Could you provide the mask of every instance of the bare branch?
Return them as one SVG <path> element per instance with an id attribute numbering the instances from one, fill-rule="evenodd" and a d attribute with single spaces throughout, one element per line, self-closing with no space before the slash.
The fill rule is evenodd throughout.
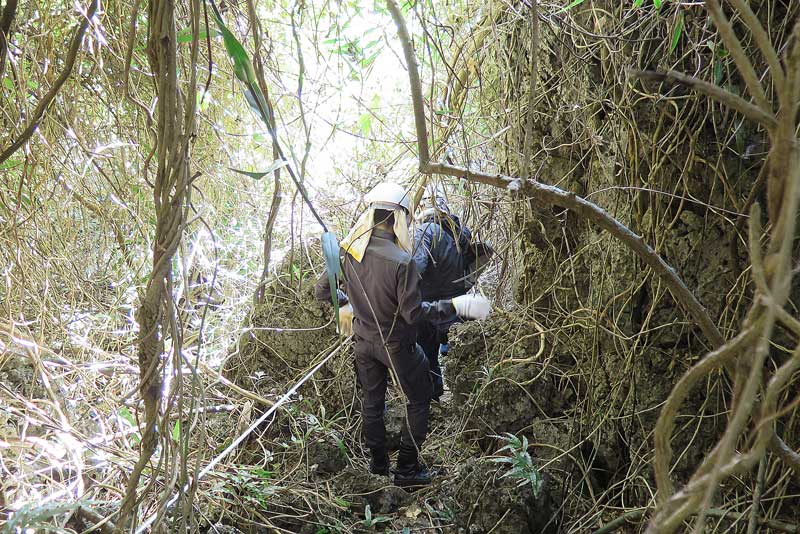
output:
<path id="1" fill-rule="evenodd" d="M 30 121 L 18 138 L 0 154 L 0 165 L 4 162 L 30 139 L 40 123 L 46 111 L 71 73 L 84 35 L 88 27 L 90 20 L 94 15 L 98 6 L 98 0 L 92 0 L 87 10 L 86 15 L 78 26 L 66 56 L 66 62 L 63 70 L 50 89 L 40 101 L 33 113 Z"/>
<path id="2" fill-rule="evenodd" d="M 706 6 L 714 22 L 720 33 L 721 38 L 727 47 L 745 82 L 751 94 L 760 108 L 766 112 L 771 111 L 771 107 L 767 100 L 763 89 L 753 66 L 746 54 L 730 23 L 725 16 L 718 0 L 706 0 Z"/>
<path id="3" fill-rule="evenodd" d="M 731 2 L 742 17 L 743 20 L 752 33 L 755 41 L 765 58 L 770 68 L 775 85 L 777 89 L 776 93 L 780 96 L 786 81 L 785 74 L 777 53 L 766 31 L 751 8 L 748 3 L 742 0 L 731 0 Z"/>
<path id="4" fill-rule="evenodd" d="M 668 81 L 679 83 L 708 96 L 726 106 L 740 113 L 746 117 L 763 125 L 769 130 L 774 130 L 777 126 L 777 119 L 772 114 L 734 94 L 724 90 L 716 85 L 676 71 L 671 70 L 664 73 L 652 71 L 630 71 L 631 75 L 643 80 L 663 82 Z"/>
<path id="5" fill-rule="evenodd" d="M 734 417 L 734 421 L 720 446 L 710 453 L 696 473 L 695 491 L 686 502 L 686 494 L 672 495 L 672 485 L 669 479 L 669 464 L 671 456 L 669 441 L 674 423 L 674 415 L 694 382 L 712 370 L 724 366 L 729 370 L 736 356 L 752 338 L 753 334 L 771 331 L 771 326 L 755 321 L 735 339 L 728 344 L 706 310 L 677 274 L 644 240 L 598 206 L 572 193 L 531 179 L 525 180 L 497 174 L 486 174 L 447 164 L 430 162 L 424 108 L 417 64 L 402 15 L 394 0 L 386 0 L 398 29 L 408 67 L 420 156 L 419 165 L 421 173 L 453 176 L 488 185 L 515 190 L 522 189 L 528 196 L 546 204 L 565 208 L 605 230 L 638 255 L 664 282 L 677 302 L 689 313 L 716 351 L 709 353 L 682 378 L 671 394 L 668 402 L 673 409 L 664 409 L 659 420 L 656 467 L 660 499 L 664 507 L 658 516 L 679 522 L 694 511 L 714 490 L 707 485 L 709 480 L 717 481 L 737 470 L 747 469 L 752 458 L 764 451 L 755 451 L 744 460 L 735 458 L 729 463 L 734 431 L 739 432 L 752 411 L 755 387 L 759 377 L 758 370 L 751 367 Z M 663 74 L 644 72 L 639 77 L 661 80 L 673 79 L 701 91 L 762 124 L 773 133 L 778 124 L 776 117 L 769 112 L 728 93 L 713 85 L 676 72 Z M 772 430 L 770 438 L 773 449 L 791 460 L 796 456 Z M 652 531 L 661 531 L 658 520 L 654 519 L 650 525 Z M 754 363 L 758 367 L 763 361 L 763 349 Z"/>
<path id="6" fill-rule="evenodd" d="M 398 29 L 398 34 L 403 50 L 407 65 L 414 111 L 415 124 L 418 142 L 419 172 L 426 173 L 425 169 L 430 161 L 430 155 L 424 109 L 424 103 L 418 69 L 418 64 L 404 18 L 396 0 L 387 0 L 387 5 Z"/>
<path id="7" fill-rule="evenodd" d="M 273 229 L 278 215 L 282 199 L 280 176 L 280 168 L 276 168 L 273 173 L 273 194 L 264 230 L 264 238 L 262 250 L 263 266 L 258 285 L 253 295 L 253 304 L 263 303 L 266 284 L 268 277 L 271 256 Z M 254 0 L 247 0 L 248 15 L 251 25 L 251 31 L 254 42 L 253 64 L 257 82 L 266 102 L 266 115 L 271 131 L 277 132 L 277 125 L 268 85 L 265 78 L 265 71 L 261 54 L 262 43 L 261 36 L 262 31 L 261 24 L 257 14 Z M 272 142 L 273 161 L 281 158 L 278 142 Z M 301 179 L 304 172 L 304 163 L 301 167 Z"/>
<path id="8" fill-rule="evenodd" d="M 15 17 L 17 8 L 17 0 L 8 0 L 0 17 L 0 77 L 2 77 L 4 71 L 8 48 L 8 39 L 10 35 L 11 25 Z"/>
<path id="9" fill-rule="evenodd" d="M 538 64 L 539 28 L 537 0 L 531 0 L 530 12 L 532 43 L 532 47 L 530 63 L 528 98 L 527 105 L 527 120 L 524 134 L 524 138 L 521 171 L 521 176 L 524 180 L 530 178 L 529 172 L 530 156 L 534 119 L 534 111 L 533 109 L 537 79 Z"/>
<path id="10" fill-rule="evenodd" d="M 601 208 L 583 198 L 559 188 L 532 180 L 524 180 L 524 186 L 530 195 L 545 203 L 568 209 L 604 229 L 631 249 L 664 280 L 673 296 L 686 310 L 702 330 L 713 346 L 721 346 L 724 342 L 724 338 L 705 309 L 676 273 L 644 240 Z M 408 68 L 419 148 L 419 172 L 426 174 L 439 174 L 465 178 L 472 181 L 503 188 L 516 189 L 523 185 L 523 180 L 501 175 L 490 175 L 451 165 L 429 162 L 425 115 L 417 63 L 403 17 L 395 0 L 386 0 L 397 27 Z"/>

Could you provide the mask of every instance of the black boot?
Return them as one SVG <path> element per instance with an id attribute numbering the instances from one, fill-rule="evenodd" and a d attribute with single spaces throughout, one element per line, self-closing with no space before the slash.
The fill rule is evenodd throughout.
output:
<path id="1" fill-rule="evenodd" d="M 390 461 L 388 453 L 385 449 L 375 449 L 371 451 L 371 458 L 369 466 L 369 470 L 373 474 L 385 476 L 389 476 L 390 472 Z"/>
<path id="2" fill-rule="evenodd" d="M 394 473 L 394 482 L 396 486 L 404 488 L 410 488 L 426 486 L 431 483 L 431 474 L 425 465 L 419 462 L 418 456 L 415 450 L 401 450 L 398 457 L 397 468 Z"/>

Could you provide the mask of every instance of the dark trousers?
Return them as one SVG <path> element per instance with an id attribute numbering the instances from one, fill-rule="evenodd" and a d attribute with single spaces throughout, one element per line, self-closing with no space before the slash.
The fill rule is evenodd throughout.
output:
<path id="1" fill-rule="evenodd" d="M 418 343 L 421 347 L 429 363 L 430 370 L 432 377 L 433 383 L 442 386 L 443 380 L 439 359 L 439 345 L 448 343 L 447 330 L 450 325 L 444 325 L 438 326 L 428 322 L 419 323 L 418 338 Z"/>
<path id="2" fill-rule="evenodd" d="M 363 395 L 362 419 L 366 445 L 374 453 L 386 450 L 386 433 L 384 420 L 385 398 L 389 369 L 394 369 L 403 392 L 407 399 L 407 420 L 402 431 L 400 451 L 402 458 L 417 460 L 416 450 L 420 448 L 427 434 L 432 389 L 428 361 L 418 345 L 404 345 L 390 343 L 387 348 L 382 344 L 356 338 L 355 349 L 356 368 Z"/>

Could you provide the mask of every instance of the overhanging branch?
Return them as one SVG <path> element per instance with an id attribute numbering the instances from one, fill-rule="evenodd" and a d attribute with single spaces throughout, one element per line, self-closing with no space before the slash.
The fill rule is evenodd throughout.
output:
<path id="1" fill-rule="evenodd" d="M 486 174 L 447 164 L 430 162 L 425 112 L 417 62 L 404 18 L 395 0 L 386 0 L 389 10 L 398 28 L 398 34 L 407 64 L 419 150 L 419 171 L 424 174 L 437 174 L 465 178 L 471 181 L 513 190 L 524 186 L 525 190 L 541 202 L 567 209 L 605 230 L 638 255 L 665 283 L 673 296 L 699 326 L 711 344 L 716 348 L 724 343 L 724 338 L 704 307 L 680 278 L 675 270 L 668 264 L 639 236 L 595 204 L 571 192 L 530 179 L 524 180 L 498 174 Z"/>
<path id="2" fill-rule="evenodd" d="M 670 81 L 681 84 L 689 88 L 697 91 L 740 113 L 750 119 L 761 124 L 770 131 L 774 130 L 777 126 L 777 120 L 775 116 L 756 105 L 749 103 L 741 97 L 725 90 L 716 85 L 676 71 L 671 70 L 666 72 L 644 71 L 630 71 L 632 76 L 644 80 L 662 82 Z"/>

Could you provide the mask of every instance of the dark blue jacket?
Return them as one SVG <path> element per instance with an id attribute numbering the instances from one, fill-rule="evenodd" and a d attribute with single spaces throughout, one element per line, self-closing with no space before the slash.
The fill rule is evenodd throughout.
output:
<path id="1" fill-rule="evenodd" d="M 435 218 L 432 216 L 424 220 L 415 231 L 413 259 L 416 265 L 416 269 L 421 277 L 420 289 L 423 301 L 434 301 L 466 294 L 464 254 L 471 242 L 471 232 L 466 226 L 462 225 L 457 217 L 443 215 Z"/>

